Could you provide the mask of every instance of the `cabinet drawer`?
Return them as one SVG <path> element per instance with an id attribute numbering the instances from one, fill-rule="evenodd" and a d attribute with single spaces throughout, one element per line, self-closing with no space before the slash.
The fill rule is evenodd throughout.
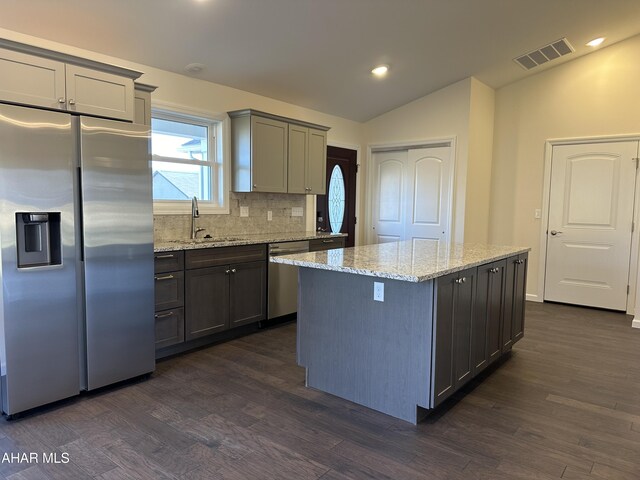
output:
<path id="1" fill-rule="evenodd" d="M 178 272 L 163 273 L 155 275 L 155 309 L 156 311 L 180 307 L 184 305 L 184 271 L 176 271 Z"/>
<path id="2" fill-rule="evenodd" d="M 186 251 L 185 262 L 187 269 L 192 269 L 246 262 L 262 260 L 266 259 L 266 244 L 259 244 L 257 245 L 250 245 L 234 247 L 227 247 L 192 250 Z"/>
<path id="3" fill-rule="evenodd" d="M 184 308 L 175 309 L 159 312 L 155 314 L 155 343 L 156 349 L 159 349 L 184 342 Z"/>
<path id="4" fill-rule="evenodd" d="M 155 274 L 176 271 L 184 269 L 184 251 L 173 251 L 171 252 L 158 252 L 154 254 L 154 260 Z"/>
<path id="5" fill-rule="evenodd" d="M 344 248 L 345 242 L 345 237 L 333 237 L 331 238 L 322 238 L 310 240 L 309 245 L 309 251 L 319 251 L 332 249 L 337 248 Z"/>

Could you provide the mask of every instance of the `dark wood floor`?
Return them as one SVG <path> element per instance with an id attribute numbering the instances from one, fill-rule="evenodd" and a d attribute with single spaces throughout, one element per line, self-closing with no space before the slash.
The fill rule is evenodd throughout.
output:
<path id="1" fill-rule="evenodd" d="M 66 464 L 0 464 L 0 476 L 13 480 L 24 479 L 296 479 L 342 480 L 347 479 L 640 479 L 640 330 L 630 329 L 630 317 L 608 312 L 557 305 L 528 304 L 525 338 L 517 344 L 511 357 L 481 382 L 472 385 L 417 427 L 304 387 L 304 371 L 295 365 L 295 325 L 288 325 L 159 363 L 156 374 L 148 381 L 83 397 L 10 423 L 0 419 L 0 453 L 49 452 L 68 453 L 71 461 Z"/>

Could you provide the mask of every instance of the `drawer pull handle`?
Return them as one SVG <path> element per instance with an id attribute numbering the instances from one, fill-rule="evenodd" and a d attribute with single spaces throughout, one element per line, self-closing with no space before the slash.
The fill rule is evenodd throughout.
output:
<path id="1" fill-rule="evenodd" d="M 332 243 L 335 241 L 333 240 L 323 240 L 322 243 Z"/>
<path id="2" fill-rule="evenodd" d="M 174 279 L 174 276 L 172 275 L 167 275 L 162 277 L 156 276 L 155 279 L 157 281 L 162 281 L 167 280 Z"/>
<path id="3" fill-rule="evenodd" d="M 174 312 L 172 311 L 170 312 L 169 312 L 161 314 L 155 314 L 155 319 L 168 318 L 166 317 L 174 316 Z"/>
<path id="4" fill-rule="evenodd" d="M 176 256 L 173 254 L 165 254 L 161 255 L 156 255 L 155 258 L 158 259 L 166 259 L 173 258 Z"/>

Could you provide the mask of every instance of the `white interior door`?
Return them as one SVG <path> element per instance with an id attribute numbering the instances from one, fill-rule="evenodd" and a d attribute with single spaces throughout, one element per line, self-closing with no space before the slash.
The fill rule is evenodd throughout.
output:
<path id="1" fill-rule="evenodd" d="M 408 174 L 406 194 L 406 214 L 404 239 L 411 240 L 415 243 L 426 241 L 446 240 L 449 234 L 451 210 L 450 202 L 451 192 L 451 176 L 450 147 L 436 147 L 434 148 L 411 149 L 408 153 Z"/>
<path id="2" fill-rule="evenodd" d="M 638 141 L 553 146 L 551 182 L 544 300 L 619 310 L 626 310 L 631 244 Z"/>
<path id="3" fill-rule="evenodd" d="M 372 157 L 373 185 L 373 216 L 371 242 L 378 243 L 405 240 L 411 240 L 415 243 L 425 241 L 435 241 L 449 238 L 451 219 L 451 202 L 452 180 L 451 149 L 448 145 L 444 147 L 420 148 L 389 152 L 375 152 Z"/>
<path id="4" fill-rule="evenodd" d="M 404 225 L 406 197 L 405 193 L 408 162 L 408 152 L 404 150 L 391 152 L 377 152 L 373 154 L 374 185 L 372 239 L 372 243 L 384 243 L 402 240 L 404 236 Z"/>

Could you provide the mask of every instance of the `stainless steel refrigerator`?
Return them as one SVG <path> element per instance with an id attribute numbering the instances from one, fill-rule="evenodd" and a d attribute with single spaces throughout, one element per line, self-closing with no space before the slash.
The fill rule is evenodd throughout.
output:
<path id="1" fill-rule="evenodd" d="M 0 294 L 0 354 L 2 411 L 10 415 L 123 380 L 154 371 L 153 227 L 148 127 L 120 122 L 10 105 L 0 105 L 0 276 L 2 287 Z"/>

